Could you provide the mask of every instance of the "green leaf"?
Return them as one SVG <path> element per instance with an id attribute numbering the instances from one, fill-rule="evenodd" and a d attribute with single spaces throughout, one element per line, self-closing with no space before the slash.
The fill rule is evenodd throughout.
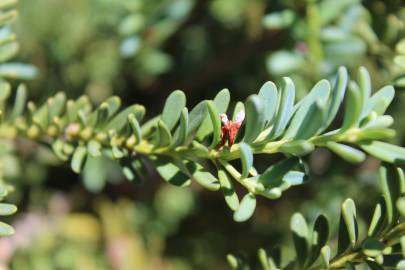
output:
<path id="1" fill-rule="evenodd" d="M 189 124 L 188 137 L 193 136 L 195 132 L 196 132 L 200 125 L 207 115 L 207 110 L 206 101 L 201 101 L 203 102 L 198 103 L 191 111 L 189 115 Z"/>
<path id="2" fill-rule="evenodd" d="M 225 170 L 219 168 L 218 173 L 218 178 L 227 204 L 234 212 L 239 206 L 239 199 L 237 194 L 234 189 L 233 184 L 231 180 Z"/>
<path id="3" fill-rule="evenodd" d="M 49 99 L 48 100 L 48 123 L 51 123 L 55 117 L 60 115 L 65 107 L 66 97 L 65 93 L 61 92 L 59 92 L 53 97 Z"/>
<path id="4" fill-rule="evenodd" d="M 97 141 L 95 140 L 90 140 L 87 145 L 87 150 L 90 156 L 94 157 L 98 157 L 101 156 L 102 145 Z"/>
<path id="5" fill-rule="evenodd" d="M 382 88 L 372 95 L 370 99 L 367 101 L 364 115 L 368 114 L 372 111 L 376 112 L 379 115 L 383 115 L 388 107 L 391 103 L 394 97 L 395 93 L 395 89 L 390 85 L 389 85 Z"/>
<path id="6" fill-rule="evenodd" d="M 11 79 L 21 79 L 30 80 L 36 77 L 38 73 L 38 71 L 34 66 L 30 65 L 12 62 L 9 62 L 4 64 L 0 64 L 0 77 L 10 78 Z"/>
<path id="7" fill-rule="evenodd" d="M 300 124 L 296 133 L 293 135 L 296 140 L 308 139 L 313 136 L 317 134 L 319 129 L 322 127 L 324 120 L 326 111 L 325 110 L 325 104 L 318 100 L 311 105 L 306 113 L 306 115 L 303 120 Z"/>
<path id="8" fill-rule="evenodd" d="M 325 0 L 321 2 L 320 2 L 318 6 L 320 19 L 319 17 L 319 19 L 322 26 L 326 25 L 333 21 L 337 18 L 343 14 L 345 14 L 345 10 L 347 9 L 354 4 L 357 4 L 358 0 L 341 0 L 337 1 L 333 0 Z"/>
<path id="9" fill-rule="evenodd" d="M 357 136 L 357 140 L 360 141 L 365 141 L 382 140 L 389 139 L 394 137 L 396 133 L 395 130 L 387 128 L 373 128 L 369 127 L 371 128 L 364 128 Z"/>
<path id="10" fill-rule="evenodd" d="M 384 268 L 382 266 L 375 262 L 370 260 L 366 260 L 366 263 L 370 270 L 384 270 Z"/>
<path id="11" fill-rule="evenodd" d="M 22 114 L 26 105 L 27 99 L 27 89 L 25 85 L 24 84 L 20 84 L 17 89 L 16 95 L 12 112 L 10 116 L 10 120 L 13 121 Z"/>
<path id="12" fill-rule="evenodd" d="M 388 143 L 377 141 L 373 141 L 369 143 L 363 142 L 360 143 L 361 148 L 369 154 L 383 161 L 394 164 L 401 165 L 405 164 L 405 149 L 399 146 L 393 145 Z"/>
<path id="13" fill-rule="evenodd" d="M 238 101 L 235 106 L 232 117 L 232 121 L 235 121 L 238 113 L 245 110 L 245 106 L 244 106 L 243 102 Z"/>
<path id="14" fill-rule="evenodd" d="M 1 216 L 5 216 L 14 214 L 17 210 L 17 207 L 15 205 L 6 203 L 0 203 L 0 214 Z"/>
<path id="15" fill-rule="evenodd" d="M 292 168 L 296 166 L 299 162 L 298 158 L 294 157 L 290 157 L 275 164 L 268 168 L 264 173 L 259 176 L 259 181 L 266 187 L 271 188 L 280 186 L 285 176 Z"/>
<path id="16" fill-rule="evenodd" d="M 129 114 L 128 117 L 128 121 L 130 125 L 133 132 L 134 136 L 136 140 L 136 144 L 138 144 L 141 142 L 142 138 L 142 134 L 140 126 L 138 121 L 135 115 L 133 114 Z"/>
<path id="17" fill-rule="evenodd" d="M 298 171 L 289 171 L 287 174 L 286 173 L 282 179 L 282 181 L 289 184 L 289 186 L 302 185 L 300 184 L 304 183 L 306 177 L 305 173 Z"/>
<path id="18" fill-rule="evenodd" d="M 363 126 L 362 127 L 363 129 L 374 128 L 386 128 L 392 125 L 394 121 L 393 117 L 388 115 L 382 115 L 384 116 L 379 116 L 373 119 Z"/>
<path id="19" fill-rule="evenodd" d="M 378 203 L 375 208 L 369 227 L 367 235 L 371 237 L 372 236 L 376 236 L 383 229 L 385 221 L 387 217 L 387 211 L 386 213 L 387 208 L 384 197 L 381 197 Z"/>
<path id="20" fill-rule="evenodd" d="M 405 217 L 405 197 L 402 197 L 398 199 L 396 205 L 398 210 L 401 215 L 401 216 Z"/>
<path id="21" fill-rule="evenodd" d="M 322 129 L 326 129 L 332 122 L 337 114 L 337 113 L 342 102 L 344 97 L 347 85 L 348 79 L 347 69 L 344 67 L 339 67 L 338 72 L 334 86 L 334 87 L 331 94 L 328 106 L 329 109 Z"/>
<path id="22" fill-rule="evenodd" d="M 281 90 L 281 98 L 274 123 L 274 125 L 267 139 L 275 139 L 279 137 L 283 132 L 287 125 L 293 113 L 294 102 L 295 96 L 295 87 L 293 81 L 287 77 L 283 77 L 283 84 Z"/>
<path id="23" fill-rule="evenodd" d="M 181 161 L 176 160 L 169 157 L 161 156 L 157 157 L 154 157 L 155 164 L 157 171 L 161 177 L 169 183 L 178 186 L 186 186 L 190 184 L 191 182 L 188 175 L 182 171 L 179 166 L 182 166 Z"/>
<path id="24" fill-rule="evenodd" d="M 220 113 L 226 113 L 230 100 L 230 93 L 228 89 L 223 89 L 217 94 L 213 100 L 213 104 L 218 113 L 218 118 Z M 212 121 L 210 117 L 206 116 L 204 120 L 201 124 L 196 135 L 197 139 L 201 141 L 203 141 L 213 130 Z"/>
<path id="25" fill-rule="evenodd" d="M 319 256 L 321 252 L 321 248 L 327 243 L 329 232 L 329 226 L 328 221 L 324 215 L 319 215 L 316 220 L 314 225 L 313 232 L 311 236 L 311 243 L 312 247 L 310 253 L 311 254 L 308 265 L 311 265 Z"/>
<path id="26" fill-rule="evenodd" d="M 143 163 L 142 158 L 131 158 L 129 159 L 123 159 L 121 163 L 123 173 L 127 179 L 137 184 L 143 183 L 142 182 L 143 178 L 147 175 L 147 169 L 146 171 L 145 166 Z"/>
<path id="27" fill-rule="evenodd" d="M 265 126 L 269 126 L 272 122 L 277 108 L 278 97 L 278 93 L 276 85 L 272 82 L 268 81 L 263 85 L 259 91 L 258 95 L 262 101 L 262 103 L 264 107 L 264 112 Z"/>
<path id="28" fill-rule="evenodd" d="M 342 144 L 331 141 L 326 143 L 326 147 L 341 157 L 348 162 L 357 163 L 363 162 L 365 160 L 366 156 L 362 151 L 358 150 L 347 145 Z"/>
<path id="29" fill-rule="evenodd" d="M 362 102 L 362 97 L 360 91 L 358 87 L 354 82 L 350 82 L 349 84 L 348 91 L 346 97 L 347 97 L 343 122 L 342 126 L 341 131 L 345 131 L 352 127 L 356 125 L 360 119 L 361 114 L 363 105 Z"/>
<path id="30" fill-rule="evenodd" d="M 157 126 L 157 141 L 156 146 L 159 147 L 164 147 L 169 146 L 172 142 L 172 137 L 169 128 L 165 125 L 163 121 L 159 120 Z"/>
<path id="31" fill-rule="evenodd" d="M 67 114 L 68 122 L 73 122 L 77 121 L 77 119 L 79 111 L 82 111 L 87 112 L 91 110 L 91 105 L 87 96 L 82 96 L 75 101 L 69 100 L 66 105 Z"/>
<path id="32" fill-rule="evenodd" d="M 15 233 L 15 231 L 13 227 L 5 223 L 1 222 L 0 223 L 0 236 L 7 236 L 11 235 Z"/>
<path id="33" fill-rule="evenodd" d="M 245 104 L 246 114 L 246 124 L 244 137 L 243 141 L 247 143 L 252 143 L 258 136 L 262 131 L 264 127 L 265 123 L 265 115 L 264 106 L 260 97 L 256 95 L 251 95 L 247 100 Z"/>
<path id="34" fill-rule="evenodd" d="M 282 10 L 284 11 L 274 12 L 268 14 L 263 17 L 262 22 L 263 26 L 267 29 L 281 29 L 289 27 L 293 23 L 296 16 L 294 12 L 290 10 Z"/>
<path id="35" fill-rule="evenodd" d="M 38 125 L 45 131 L 49 124 L 48 119 L 48 102 L 46 101 L 36 110 L 33 113 L 32 117 L 32 121 Z"/>
<path id="36" fill-rule="evenodd" d="M 194 149 L 194 153 L 199 157 L 209 157 L 209 149 L 207 147 L 200 143 L 196 141 L 192 141 L 192 145 Z"/>
<path id="37" fill-rule="evenodd" d="M 188 118 L 188 110 L 187 108 L 183 108 L 180 118 L 180 124 L 174 135 L 174 142 L 173 147 L 177 147 L 177 146 L 185 144 L 187 136 L 188 130 L 189 121 Z"/>
<path id="38" fill-rule="evenodd" d="M 229 265 L 230 265 L 232 269 L 237 270 L 239 267 L 239 263 L 237 258 L 231 254 L 228 254 L 226 258 L 227 258 L 227 261 Z"/>
<path id="39" fill-rule="evenodd" d="M 325 115 L 325 105 L 330 93 L 331 88 L 330 83 L 326 80 L 321 80 L 314 86 L 308 95 L 299 102 L 296 106 L 297 109 L 294 115 L 284 136 L 285 139 L 291 139 L 295 138 L 300 139 L 306 139 L 311 136 L 315 134 L 323 124 L 324 119 Z"/>
<path id="40" fill-rule="evenodd" d="M 367 106 L 364 106 L 367 104 L 372 91 L 371 86 L 371 81 L 370 76 L 366 68 L 362 66 L 359 69 L 358 77 L 359 87 L 364 108 L 362 108 L 362 116 L 364 116 L 367 111 Z"/>
<path id="41" fill-rule="evenodd" d="M 112 149 L 112 155 L 113 159 L 120 159 L 127 155 L 127 149 L 121 147 L 116 145 L 112 145 L 111 151 Z"/>
<path id="42" fill-rule="evenodd" d="M 310 142 L 305 140 L 297 140 L 295 141 L 289 142 L 282 144 L 279 148 L 281 152 L 291 154 L 297 156 L 302 156 L 307 154 L 313 151 L 315 146 Z"/>
<path id="43" fill-rule="evenodd" d="M 242 178 L 247 178 L 249 174 L 249 172 L 253 165 L 253 153 L 249 145 L 245 143 L 240 143 L 239 146 L 241 155 L 242 171 Z"/>
<path id="44" fill-rule="evenodd" d="M 0 102 L 5 102 L 10 95 L 11 91 L 11 85 L 7 82 L 3 81 L 5 80 L 0 80 Z"/>
<path id="45" fill-rule="evenodd" d="M 356 217 L 356 210 L 354 202 L 350 199 L 346 199 L 342 205 L 340 222 L 339 226 L 338 247 L 338 254 L 342 253 L 351 247 L 353 248 L 357 242 L 358 232 Z"/>
<path id="46" fill-rule="evenodd" d="M 135 104 L 135 105 L 130 106 L 119 113 L 109 121 L 105 128 L 106 131 L 113 130 L 120 131 L 126 124 L 128 120 L 128 115 L 133 115 L 138 122 L 138 123 L 141 122 L 144 116 L 145 112 L 145 108 L 141 105 L 139 105 Z"/>
<path id="47" fill-rule="evenodd" d="M 266 251 L 262 248 L 261 247 L 258 251 L 258 258 L 261 265 L 263 269 L 264 270 L 270 270 L 272 269 L 269 263 L 269 260 Z"/>
<path id="48" fill-rule="evenodd" d="M 87 148 L 83 146 L 78 146 L 75 150 L 72 157 L 71 163 L 71 167 L 74 172 L 79 173 L 80 173 L 84 165 L 87 155 Z"/>
<path id="49" fill-rule="evenodd" d="M 234 213 L 233 218 L 236 222 L 243 222 L 247 220 L 253 215 L 256 205 L 256 199 L 254 194 L 250 193 L 248 193 L 242 199 L 238 208 Z"/>
<path id="50" fill-rule="evenodd" d="M 186 104 L 186 98 L 185 94 L 181 91 L 179 90 L 175 90 L 177 91 L 172 92 L 166 100 L 163 111 L 161 116 L 161 120 L 165 123 L 169 130 L 172 130 L 175 126 L 179 119 L 182 111 Z"/>
<path id="51" fill-rule="evenodd" d="M 210 146 L 210 148 L 214 148 L 219 142 L 220 140 L 221 128 L 221 124 L 219 114 L 213 102 L 208 100 L 207 105 L 208 110 L 212 125 L 213 135 L 212 142 Z"/>
<path id="52" fill-rule="evenodd" d="M 323 266 L 326 266 L 324 267 L 329 268 L 329 264 L 331 256 L 331 251 L 329 246 L 325 245 L 326 246 L 322 247 L 321 252 L 321 257 Z"/>
<path id="53" fill-rule="evenodd" d="M 396 206 L 397 201 L 401 194 L 401 187 L 403 187 L 403 179 L 400 173 L 400 169 L 395 167 L 394 165 L 388 164 L 384 164 L 379 168 L 380 184 L 382 189 L 386 207 L 387 219 L 388 223 L 391 224 L 395 222 L 397 218 L 398 212 Z"/>
<path id="54" fill-rule="evenodd" d="M 365 255 L 371 257 L 376 257 L 380 255 L 382 255 L 382 253 L 385 247 L 385 245 L 376 239 L 374 238 L 368 238 L 362 242 L 362 250 Z"/>
<path id="55" fill-rule="evenodd" d="M 90 126 L 98 126 L 102 125 L 116 113 L 119 109 L 121 105 L 121 101 L 119 97 L 115 96 L 112 96 L 105 101 L 101 103 L 99 107 L 89 116 L 89 120 L 88 121 Z M 99 114 L 100 111 L 100 116 Z"/>
<path id="56" fill-rule="evenodd" d="M 300 265 L 304 265 L 305 262 L 308 257 L 309 249 L 309 245 L 308 241 L 309 237 L 309 232 L 307 224 L 303 216 L 299 213 L 295 213 L 292 217 L 290 223 L 290 227 L 293 234 L 293 239 L 296 253 L 297 259 Z"/>
<path id="57" fill-rule="evenodd" d="M 189 161 L 185 163 L 187 168 L 190 173 L 191 178 L 202 186 L 212 191 L 216 191 L 220 189 L 220 185 L 219 180 L 208 171 L 200 164 L 195 162 Z"/>
<path id="58" fill-rule="evenodd" d="M 52 149 L 58 158 L 62 160 L 62 161 L 66 161 L 68 160 L 68 156 L 64 153 L 64 149 L 65 143 L 62 139 L 56 139 L 52 144 Z"/>
<path id="59" fill-rule="evenodd" d="M 160 120 L 160 116 L 156 116 L 146 121 L 141 127 L 141 131 L 142 137 L 146 138 L 147 137 L 151 135 L 153 131 L 155 131 L 156 126 L 158 121 Z"/>
<path id="60" fill-rule="evenodd" d="M 97 158 L 89 156 L 86 161 L 83 171 L 82 178 L 85 188 L 91 192 L 96 193 L 101 191 L 104 187 L 107 181 L 107 165 L 109 161 L 101 157 L 97 157 Z"/>

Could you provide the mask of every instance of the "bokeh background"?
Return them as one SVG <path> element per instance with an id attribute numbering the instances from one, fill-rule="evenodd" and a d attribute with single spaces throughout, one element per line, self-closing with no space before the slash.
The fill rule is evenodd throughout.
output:
<path id="1" fill-rule="evenodd" d="M 358 66 L 368 67 L 375 91 L 385 84 L 394 84 L 397 92 L 391 111 L 395 119 L 396 143 L 404 145 L 405 122 L 403 105 L 405 101 L 405 67 L 395 59 L 405 53 L 405 3 L 401 0 L 208 0 L 19 0 L 19 17 L 15 28 L 21 48 L 17 60 L 37 67 L 37 76 L 27 82 L 30 98 L 38 103 L 57 91 L 63 90 L 69 98 L 76 98 L 86 93 L 96 105 L 113 94 L 120 96 L 126 105 L 141 102 L 147 109 L 147 117 L 153 117 L 161 111 L 164 101 L 171 91 L 181 88 L 187 95 L 189 108 L 203 99 L 211 99 L 221 88 L 230 88 L 233 103 L 257 92 L 264 81 L 278 82 L 284 76 L 292 77 L 297 86 L 298 96 L 302 98 L 320 78 L 332 79 L 338 66 L 346 65 L 354 78 Z M 260 200 L 253 218 L 242 224 L 234 222 L 221 194 L 206 191 L 197 186 L 182 188 L 169 186 L 150 168 L 144 184 L 139 186 L 125 180 L 118 166 L 110 161 L 99 159 L 87 165 L 82 176 L 75 175 L 67 165 L 61 164 L 49 149 L 23 140 L 19 145 L 0 145 L 4 175 L 17 189 L 8 199 L 19 206 L 19 213 L 7 220 L 17 228 L 15 236 L 0 239 L 0 269 L 34 270 L 69 269 L 101 270 L 166 269 L 228 269 L 225 257 L 227 253 L 243 254 L 253 259 L 259 246 L 267 248 L 287 243 L 287 253 L 291 237 L 287 231 L 290 215 L 299 210 L 311 221 L 321 212 L 337 217 L 340 205 L 347 196 L 354 198 L 363 218 L 369 218 L 379 193 L 376 171 L 379 162 L 371 158 L 356 166 L 347 164 L 326 150 L 320 149 L 308 157 L 312 181 L 289 191 L 279 200 Z M 262 162 L 270 163 L 269 157 L 262 157 Z"/>

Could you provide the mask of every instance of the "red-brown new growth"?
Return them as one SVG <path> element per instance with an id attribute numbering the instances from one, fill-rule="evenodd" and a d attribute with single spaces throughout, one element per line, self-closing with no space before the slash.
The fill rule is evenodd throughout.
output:
<path id="1" fill-rule="evenodd" d="M 245 114 L 243 109 L 242 111 L 238 112 L 238 113 L 234 122 L 229 120 L 226 114 L 220 114 L 221 122 L 222 122 L 221 133 L 221 140 L 219 144 L 217 146 L 218 149 L 221 149 L 228 141 L 228 145 L 230 148 L 234 144 L 238 131 L 240 128 L 245 117 Z"/>

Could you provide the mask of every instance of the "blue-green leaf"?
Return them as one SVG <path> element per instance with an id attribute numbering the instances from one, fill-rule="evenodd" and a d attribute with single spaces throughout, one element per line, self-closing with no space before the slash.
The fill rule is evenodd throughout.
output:
<path id="1" fill-rule="evenodd" d="M 217 94 L 213 100 L 213 104 L 218 113 L 218 118 L 220 113 L 226 113 L 226 111 L 229 105 L 230 99 L 230 93 L 228 89 L 223 89 Z M 204 120 L 201 124 L 196 135 L 197 139 L 201 141 L 203 141 L 213 130 L 212 122 L 209 116 L 206 116 Z"/>
<path id="2" fill-rule="evenodd" d="M 191 178 L 201 185 L 209 190 L 214 191 L 216 191 L 220 189 L 220 184 L 218 179 L 214 176 L 200 164 L 195 162 L 189 161 L 185 163 L 187 168 L 190 173 Z"/>
<path id="3" fill-rule="evenodd" d="M 249 172 L 253 165 L 253 153 L 249 145 L 245 143 L 240 143 L 239 146 L 241 155 L 242 171 L 242 178 L 247 178 L 249 174 Z"/>
<path id="4" fill-rule="evenodd" d="M 328 106 L 329 109 L 327 115 L 326 119 L 323 126 L 323 129 L 326 129 L 332 122 L 336 115 L 343 100 L 346 90 L 348 79 L 347 69 L 344 67 L 339 67 L 338 72 L 334 86 L 334 87 L 331 94 L 330 99 Z"/>
<path id="5" fill-rule="evenodd" d="M 186 104 L 186 98 L 185 94 L 181 91 L 179 90 L 175 90 L 177 91 L 172 92 L 166 100 L 161 117 L 161 119 L 169 129 L 170 130 L 174 128 L 180 117 L 182 111 Z"/>
<path id="6" fill-rule="evenodd" d="M 214 148 L 219 142 L 220 140 L 221 128 L 221 124 L 218 110 L 216 109 L 214 104 L 212 101 L 208 101 L 207 104 L 208 111 L 209 115 L 212 125 L 213 135 L 212 142 L 210 146 L 210 148 Z"/>
<path id="7" fill-rule="evenodd" d="M 172 136 L 169 129 L 164 123 L 162 120 L 159 120 L 157 126 L 157 139 L 156 146 L 159 147 L 164 147 L 169 146 L 172 142 Z"/>
<path id="8" fill-rule="evenodd" d="M 178 186 L 186 186 L 190 184 L 191 182 L 188 175 L 182 171 L 180 161 L 172 159 L 173 158 L 162 156 L 158 156 L 160 157 L 155 157 L 153 158 L 155 162 L 157 172 L 158 172 L 161 177 L 169 183 Z"/>
<path id="9" fill-rule="evenodd" d="M 281 95 L 279 105 L 273 127 L 268 137 L 270 139 L 275 139 L 279 137 L 284 131 L 293 113 L 294 102 L 295 96 L 295 87 L 293 81 L 287 77 L 283 77 L 283 84 L 281 90 Z"/>
<path id="10" fill-rule="evenodd" d="M 341 131 L 344 131 L 354 126 L 359 122 L 363 107 L 362 98 L 360 91 L 358 87 L 354 82 L 350 82 L 349 85 L 347 93 L 347 97 L 345 109 L 344 118 L 342 126 Z"/>
<path id="11" fill-rule="evenodd" d="M 266 187 L 272 188 L 281 185 L 284 176 L 299 163 L 299 159 L 295 157 L 291 157 L 281 161 L 275 164 L 270 167 L 263 173 L 259 176 L 259 181 Z"/>
<path id="12" fill-rule="evenodd" d="M 258 136 L 262 131 L 264 127 L 265 123 L 265 115 L 264 106 L 260 97 L 256 95 L 251 95 L 247 100 L 245 104 L 246 114 L 246 124 L 244 137 L 243 141 L 247 143 L 252 143 Z"/>
<path id="13" fill-rule="evenodd" d="M 306 140 L 296 140 L 294 141 L 289 142 L 282 144 L 279 148 L 281 152 L 291 154 L 296 156 L 300 156 L 305 155 L 313 151 L 315 146 L 310 142 Z"/>
<path id="14" fill-rule="evenodd" d="M 13 110 L 10 116 L 10 120 L 13 121 L 23 113 L 26 104 L 27 98 L 27 89 L 25 85 L 24 84 L 20 84 L 17 89 L 16 95 L 14 103 Z"/>
<path id="15" fill-rule="evenodd" d="M 356 217 L 356 210 L 354 202 L 350 199 L 346 199 L 342 205 L 340 222 L 339 226 L 338 247 L 338 252 L 339 254 L 345 251 L 351 247 L 353 248 L 357 242 L 358 232 Z"/>
<path id="16" fill-rule="evenodd" d="M 237 210 L 234 213 L 233 217 L 236 222 L 243 222 L 247 220 L 253 215 L 256 205 L 256 199 L 254 194 L 250 193 L 247 193 L 241 201 L 239 206 Z"/>
<path id="17" fill-rule="evenodd" d="M 188 118 L 188 110 L 187 108 L 183 108 L 180 118 L 180 124 L 174 135 L 174 142 L 173 147 L 180 146 L 178 145 L 183 145 L 186 141 L 188 130 L 189 121 Z"/>
<path id="18" fill-rule="evenodd" d="M 391 163 L 401 165 L 405 164 L 405 149 L 399 146 L 393 145 L 388 143 L 377 141 L 372 141 L 374 142 L 367 143 L 365 142 L 360 144 L 361 148 L 367 152 L 369 154 L 381 160 Z"/>
<path id="19" fill-rule="evenodd" d="M 272 82 L 269 81 L 264 84 L 259 91 L 258 95 L 261 99 L 264 107 L 265 121 L 265 125 L 267 126 L 271 124 L 272 124 L 273 118 L 274 118 L 277 107 L 278 97 L 278 93 L 276 85 Z"/>
<path id="20" fill-rule="evenodd" d="M 304 264 L 307 258 L 308 260 L 309 250 L 309 233 L 308 226 L 303 216 L 299 213 L 295 213 L 292 217 L 290 223 L 290 227 L 293 234 L 293 239 L 297 257 L 298 261 L 300 265 L 304 265 Z"/>
<path id="21" fill-rule="evenodd" d="M 394 97 L 395 93 L 395 89 L 390 85 L 384 87 L 379 90 L 374 94 L 371 97 L 367 102 L 364 114 L 364 117 L 372 111 L 376 112 L 379 115 L 383 115 L 388 107 L 391 103 Z"/>
<path id="22" fill-rule="evenodd" d="M 145 109 L 142 105 L 138 105 L 136 104 L 131 106 L 130 106 L 119 113 L 109 121 L 110 122 L 106 125 L 105 130 L 114 130 L 118 131 L 122 129 L 126 124 L 128 120 L 128 115 L 133 115 L 138 122 L 139 124 L 143 118 L 145 113 Z"/>
<path id="23" fill-rule="evenodd" d="M 0 203 L 0 216 L 6 216 L 14 214 L 17 210 L 17 207 L 15 205 L 6 203 Z"/>
<path id="24" fill-rule="evenodd" d="M 384 164 L 379 168 L 380 183 L 383 193 L 386 208 L 387 220 L 389 224 L 390 224 L 396 221 L 398 213 L 396 206 L 397 201 L 401 194 L 401 190 L 404 186 L 402 174 L 400 169 L 391 164 Z"/>
<path id="25" fill-rule="evenodd" d="M 218 177 L 224 196 L 226 202 L 229 207 L 234 211 L 239 207 L 239 199 L 237 194 L 234 189 L 233 184 L 231 180 L 225 170 L 219 168 L 218 173 Z"/>
<path id="26" fill-rule="evenodd" d="M 72 157 L 71 163 L 71 167 L 74 172 L 79 173 L 80 173 L 84 165 L 87 155 L 87 148 L 83 146 L 78 146 L 75 150 Z"/>
<path id="27" fill-rule="evenodd" d="M 349 146 L 331 141 L 326 143 L 326 147 L 347 161 L 354 163 L 359 163 L 364 161 L 366 157 L 366 155 L 361 151 L 351 147 Z"/>
<path id="28" fill-rule="evenodd" d="M 201 101 L 203 102 L 198 103 L 191 111 L 189 115 L 189 125 L 188 136 L 193 136 L 194 134 L 200 126 L 200 125 L 203 121 L 207 115 L 207 110 L 206 101 Z"/>
<path id="29" fill-rule="evenodd" d="M 142 138 L 141 128 L 137 119 L 135 115 L 133 114 L 129 114 L 128 117 L 128 121 L 130 125 L 133 132 L 134 136 L 136 140 L 136 142 L 134 143 L 138 144 L 141 142 Z"/>

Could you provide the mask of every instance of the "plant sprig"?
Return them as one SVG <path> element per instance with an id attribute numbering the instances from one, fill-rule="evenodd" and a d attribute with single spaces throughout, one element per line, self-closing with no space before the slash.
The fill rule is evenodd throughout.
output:
<path id="1" fill-rule="evenodd" d="M 21 136 L 49 144 L 60 159 L 70 160 L 73 171 L 80 173 L 88 160 L 105 156 L 120 163 L 126 176 L 130 179 L 139 179 L 145 162 L 152 162 L 163 179 L 174 185 L 188 186 L 193 180 L 209 190 L 219 190 L 224 179 L 237 182 L 247 189 L 247 195 L 240 201 L 232 185 L 222 186 L 225 198 L 232 196 L 232 203 L 226 199 L 231 209 L 235 211 L 235 220 L 242 221 L 248 219 L 254 211 L 256 195 L 274 199 L 279 198 L 283 192 L 292 186 L 302 184 L 306 178 L 302 157 L 309 154 L 317 147 L 325 147 L 350 162 L 363 162 L 367 153 L 381 160 L 395 164 L 403 164 L 405 160 L 405 149 L 382 141 L 392 138 L 396 132 L 388 127 L 393 123 L 392 117 L 384 113 L 394 97 L 394 87 L 386 86 L 372 94 L 370 75 L 365 68 L 360 68 L 357 81 L 349 81 L 346 69 L 341 66 L 333 84 L 323 79 L 315 85 L 306 97 L 295 104 L 295 87 L 291 78 L 284 78 L 284 82 L 279 88 L 272 82 L 265 83 L 258 94 L 248 97 L 244 103 L 238 102 L 233 110 L 233 116 L 245 109 L 246 117 L 233 146 L 217 148 L 221 135 L 220 113 L 229 112 L 230 90 L 223 89 L 211 100 L 202 101 L 189 111 L 186 106 L 186 97 L 182 91 L 177 90 L 170 94 L 165 103 L 162 114 L 144 122 L 145 108 L 137 104 L 121 109 L 121 100 L 114 95 L 95 108 L 86 96 L 73 100 L 68 100 L 63 92 L 58 93 L 39 106 L 31 102 L 26 103 L 26 89 L 22 84 L 17 90 L 13 106 L 7 107 L 11 86 L 6 82 L 0 82 L 0 91 L 3 120 L 0 126 L 0 137 L 10 139 Z M 284 154 L 284 159 L 270 166 L 263 172 L 257 172 L 254 165 L 255 154 Z M 343 103 L 346 98 L 343 122 L 339 128 L 331 130 L 331 125 Z M 241 171 L 233 163 L 240 159 Z"/>
<path id="2" fill-rule="evenodd" d="M 258 250 L 258 263 L 261 269 L 267 270 L 284 269 L 309 269 L 313 270 L 338 269 L 356 269 L 354 265 L 366 265 L 371 269 L 402 269 L 405 262 L 404 258 L 405 248 L 405 198 L 403 197 L 405 184 L 403 171 L 391 164 L 383 164 L 380 168 L 380 182 L 383 193 L 368 224 L 368 232 L 359 233 L 355 202 L 351 199 L 347 199 L 342 203 L 340 216 L 339 220 L 329 220 L 323 214 L 317 217 L 311 229 L 300 213 L 296 213 L 292 216 L 290 224 L 296 254 L 295 258 L 287 262 L 281 262 L 281 249 L 275 249 L 268 253 L 265 249 Z M 233 269 L 251 269 L 250 264 L 242 258 L 232 255 L 228 255 L 228 261 Z M 332 238 L 328 241 L 330 233 L 329 224 L 332 222 L 339 222 L 339 229 L 336 239 Z M 359 235 L 365 235 L 364 239 L 359 239 Z M 337 241 L 337 248 L 332 244 Z"/>

